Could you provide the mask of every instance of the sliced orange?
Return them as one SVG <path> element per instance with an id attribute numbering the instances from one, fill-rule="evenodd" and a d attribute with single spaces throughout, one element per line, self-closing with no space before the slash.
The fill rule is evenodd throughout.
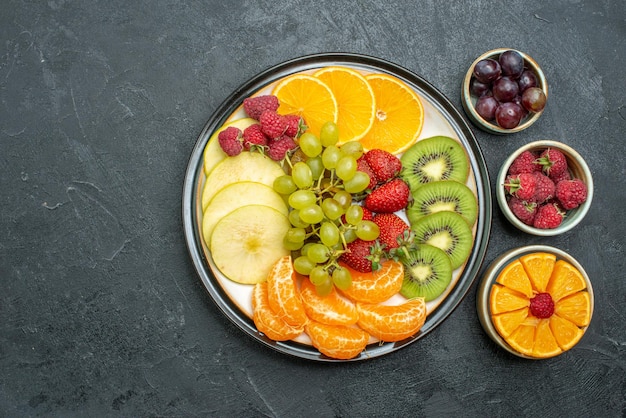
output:
<path id="1" fill-rule="evenodd" d="M 549 326 L 551 320 L 547 319 L 542 319 L 538 324 L 536 328 L 535 337 L 532 353 L 533 356 L 539 358 L 545 358 L 552 357 L 561 353 L 562 351 L 557 342 Z"/>
<path id="2" fill-rule="evenodd" d="M 337 122 L 339 133 L 338 146 L 350 141 L 356 141 L 364 137 L 374 124 L 376 107 L 374 93 L 368 81 L 358 72 L 348 67 L 334 66 L 328 66 L 312 74 L 323 81 L 331 90 L 337 102 L 338 108 L 338 117 Z"/>
<path id="3" fill-rule="evenodd" d="M 401 263 L 393 260 L 389 260 L 382 263 L 381 267 L 378 271 L 363 273 L 357 271 L 342 263 L 340 265 L 348 269 L 352 278 L 352 285 L 346 290 L 341 290 L 343 294 L 353 301 L 369 303 L 378 303 L 386 301 L 392 296 L 399 292 L 402 285 L 404 274 L 404 270 Z"/>
<path id="4" fill-rule="evenodd" d="M 580 291 L 586 289 L 586 283 L 582 275 L 579 270 L 565 260 L 558 260 L 555 265 L 546 289 L 551 295 L 554 301 L 557 302 L 564 297 Z"/>
<path id="5" fill-rule="evenodd" d="M 565 351 L 571 349 L 582 337 L 585 332 L 572 322 L 557 315 L 550 316 L 550 328 L 552 331 L 559 346 Z"/>
<path id="6" fill-rule="evenodd" d="M 389 342 L 401 341 L 417 333 L 425 322 L 426 316 L 426 304 L 424 298 L 413 298 L 399 305 L 390 305 L 358 303 L 357 307 L 359 314 L 358 325 L 374 337 L 382 341 Z"/>
<path id="7" fill-rule="evenodd" d="M 532 355 L 535 338 L 535 331 L 536 327 L 532 325 L 521 324 L 505 341 L 515 350 L 523 354 L 528 355 Z"/>
<path id="8" fill-rule="evenodd" d="M 403 152 L 416 142 L 422 130 L 424 119 L 424 111 L 421 100 L 414 90 L 399 78 L 385 74 L 370 74 L 365 77 L 374 92 L 376 107 L 376 116 L 373 125 L 367 134 L 360 141 L 366 150 L 377 148 L 385 150 L 393 154 L 397 154 Z"/>
<path id="9" fill-rule="evenodd" d="M 302 326 L 308 321 L 301 298 L 296 286 L 296 277 L 292 262 L 291 256 L 287 255 L 279 259 L 272 267 L 267 277 L 269 306 L 279 317 L 292 326 Z"/>
<path id="10" fill-rule="evenodd" d="M 496 280 L 500 284 L 523 294 L 529 298 L 533 296 L 532 286 L 528 276 L 522 264 L 519 260 L 510 263 L 501 271 Z"/>
<path id="11" fill-rule="evenodd" d="M 589 325 L 591 318 L 591 301 L 589 293 L 586 291 L 582 291 L 563 298 L 555 303 L 555 314 L 574 323 L 578 326 L 581 327 Z"/>
<path id="12" fill-rule="evenodd" d="M 554 254 L 539 252 L 535 252 L 522 256 L 519 260 L 523 265 L 536 292 L 541 293 L 546 291 L 546 287 L 552 273 L 556 261 L 556 257 Z"/>
<path id="13" fill-rule="evenodd" d="M 496 329 L 502 337 L 507 337 L 525 321 L 529 314 L 529 308 L 525 307 L 520 309 L 495 315 L 491 318 Z"/>
<path id="14" fill-rule="evenodd" d="M 505 312 L 509 312 L 530 306 L 530 302 L 529 298 L 522 294 L 507 287 L 497 284 L 493 284 L 490 295 L 490 309 L 493 316 Z"/>
<path id="15" fill-rule="evenodd" d="M 333 288 L 329 294 L 325 296 L 320 296 L 315 287 L 306 277 L 301 280 L 300 292 L 305 311 L 309 318 L 322 323 L 330 325 L 351 325 L 356 324 L 358 318 L 358 314 L 355 304 L 344 298 Z"/>
<path id="16" fill-rule="evenodd" d="M 278 113 L 283 114 L 297 114 L 304 118 L 305 122 L 308 127 L 314 134 L 318 135 L 323 124 L 328 121 L 337 122 L 338 116 L 338 107 L 337 102 L 330 88 L 322 81 L 318 78 L 305 74 L 297 73 L 282 79 L 273 89 L 271 93 L 279 98 L 280 105 L 278 109 Z"/>
<path id="17" fill-rule="evenodd" d="M 269 303 L 267 282 L 262 282 L 255 285 L 252 296 L 253 320 L 258 330 L 263 333 L 269 338 L 275 341 L 284 341 L 292 339 L 301 334 L 304 330 L 304 326 L 293 326 L 288 324 L 271 310 Z"/>
<path id="18" fill-rule="evenodd" d="M 354 327 L 324 324 L 314 321 L 309 321 L 306 326 L 305 329 L 311 340 L 314 347 L 318 349 L 321 353 L 329 357 L 337 359 L 350 359 L 359 355 L 366 347 L 370 337 L 368 333 L 361 329 Z"/>

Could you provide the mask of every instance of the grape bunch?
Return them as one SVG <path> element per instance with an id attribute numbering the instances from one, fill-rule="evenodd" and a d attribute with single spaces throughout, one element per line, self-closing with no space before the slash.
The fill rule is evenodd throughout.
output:
<path id="1" fill-rule="evenodd" d="M 486 121 L 494 121 L 501 127 L 505 129 L 512 129 L 518 126 L 521 122 L 530 112 L 537 113 L 544 109 L 546 102 L 546 96 L 544 92 L 539 86 L 537 75 L 531 70 L 525 67 L 524 59 L 518 51 L 508 50 L 499 55 L 498 59 L 486 58 L 481 60 L 474 66 L 473 73 L 470 83 L 470 93 L 476 97 L 475 110 Z"/>
<path id="2" fill-rule="evenodd" d="M 299 148 L 288 162 L 290 166 L 290 173 L 277 178 L 273 184 L 274 190 L 286 198 L 290 207 L 289 218 L 292 227 L 288 230 L 284 238 L 284 244 L 287 249 L 301 253 L 294 260 L 294 269 L 299 273 L 308 277 L 320 295 L 325 295 L 331 292 L 333 288 L 346 289 L 351 285 L 351 275 L 348 269 L 337 264 L 339 257 L 347 251 L 347 244 L 359 238 L 366 241 L 375 241 L 380 233 L 378 226 L 372 221 L 363 219 L 363 209 L 358 203 L 358 199 L 368 187 L 370 180 L 369 174 L 357 169 L 357 161 L 364 153 L 362 145 L 356 141 L 348 142 L 338 147 L 338 129 L 336 123 L 326 122 L 322 127 L 318 136 L 308 131 L 302 134 L 299 140 Z"/>

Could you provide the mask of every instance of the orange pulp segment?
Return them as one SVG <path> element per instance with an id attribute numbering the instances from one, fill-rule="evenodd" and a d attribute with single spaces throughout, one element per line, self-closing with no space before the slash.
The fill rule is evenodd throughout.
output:
<path id="1" fill-rule="evenodd" d="M 292 339 L 301 334 L 305 330 L 303 325 L 296 327 L 288 324 L 272 311 L 269 304 L 267 282 L 262 282 L 255 285 L 253 291 L 252 298 L 253 316 L 253 320 L 257 329 L 271 339 L 275 341 L 284 341 Z"/>
<path id="2" fill-rule="evenodd" d="M 556 260 L 556 256 L 553 254 L 541 252 L 535 252 L 520 257 L 520 261 L 523 265 L 528 275 L 533 287 L 536 292 L 541 293 L 546 291 L 546 287 L 552 273 Z"/>
<path id="3" fill-rule="evenodd" d="M 528 355 L 532 355 L 535 337 L 535 331 L 536 327 L 534 325 L 530 325 L 522 324 L 506 339 L 507 343 L 515 350 L 523 354 Z"/>
<path id="4" fill-rule="evenodd" d="M 492 316 L 492 320 L 495 327 L 499 334 L 503 337 L 507 337 L 516 329 L 522 324 L 529 314 L 529 310 L 528 306 L 520 309 Z"/>
<path id="5" fill-rule="evenodd" d="M 542 319 L 537 325 L 535 333 L 535 338 L 533 346 L 532 355 L 538 358 L 545 358 L 552 357 L 561 353 L 562 351 L 557 342 L 549 326 L 551 320 L 547 319 Z"/>
<path id="6" fill-rule="evenodd" d="M 337 144 L 341 145 L 349 141 L 357 141 L 366 135 L 374 124 L 376 107 L 374 93 L 368 81 L 358 72 L 347 67 L 335 66 L 328 66 L 312 74 L 323 81 L 331 90 L 337 102 L 338 110 L 337 124 L 339 133 L 339 140 Z"/>
<path id="7" fill-rule="evenodd" d="M 577 326 L 582 327 L 589 325 L 591 318 L 591 299 L 589 293 L 586 291 L 582 291 L 563 298 L 555 302 L 555 314 L 576 324 Z"/>
<path id="8" fill-rule="evenodd" d="M 555 265 L 546 289 L 551 295 L 554 301 L 557 302 L 562 298 L 585 289 L 586 287 L 586 283 L 581 273 L 573 266 L 565 260 L 558 260 Z"/>
<path id="9" fill-rule="evenodd" d="M 515 260 L 507 265 L 499 274 L 496 280 L 499 283 L 508 288 L 519 292 L 530 298 L 533 296 L 532 286 L 528 276 L 522 264 L 519 260 Z"/>
<path id="10" fill-rule="evenodd" d="M 370 338 L 369 334 L 363 330 L 358 328 L 340 325 L 332 325 L 324 324 L 310 320 L 305 327 L 305 330 L 312 342 L 313 346 L 326 356 L 337 359 L 350 359 L 355 357 L 361 353 L 365 348 Z"/>
<path id="11" fill-rule="evenodd" d="M 557 315 L 553 315 L 550 319 L 550 328 L 559 346 L 565 351 L 571 349 L 582 337 L 585 332 L 572 322 Z"/>
<path id="12" fill-rule="evenodd" d="M 301 298 L 296 286 L 296 276 L 293 268 L 291 256 L 287 255 L 279 259 L 272 267 L 267 278 L 269 305 L 274 312 L 287 323 L 294 326 L 301 326 L 308 321 Z"/>
<path id="13" fill-rule="evenodd" d="M 357 302 L 374 303 L 384 302 L 394 295 L 399 292 L 402 285 L 404 274 L 404 270 L 401 263 L 393 260 L 389 260 L 382 263 L 380 270 L 365 273 L 359 272 L 340 262 L 339 264 L 349 270 L 352 278 L 352 285 L 346 290 L 340 291 L 350 299 Z"/>
<path id="14" fill-rule="evenodd" d="M 493 284 L 490 295 L 490 306 L 491 314 L 496 315 L 505 312 L 509 312 L 530 306 L 530 300 L 522 294 L 499 284 Z"/>
<path id="15" fill-rule="evenodd" d="M 344 298 L 333 288 L 329 294 L 325 296 L 320 296 L 315 287 L 308 278 L 303 277 L 301 281 L 300 293 L 306 314 L 309 318 L 318 322 L 330 325 L 351 325 L 356 324 L 358 318 L 358 314 L 355 304 Z"/>
<path id="16" fill-rule="evenodd" d="M 401 341 L 417 333 L 425 322 L 426 316 L 426 304 L 424 298 L 413 298 L 399 305 L 390 305 L 359 303 L 357 305 L 359 316 L 358 325 L 374 337 L 382 341 L 389 342 Z"/>
<path id="17" fill-rule="evenodd" d="M 376 117 L 370 130 L 360 141 L 366 150 L 377 148 L 385 150 L 393 154 L 397 154 L 403 152 L 416 142 L 422 129 L 424 120 L 424 110 L 420 99 L 413 89 L 396 77 L 385 74 L 370 74 L 365 77 L 374 92 L 376 107 Z"/>

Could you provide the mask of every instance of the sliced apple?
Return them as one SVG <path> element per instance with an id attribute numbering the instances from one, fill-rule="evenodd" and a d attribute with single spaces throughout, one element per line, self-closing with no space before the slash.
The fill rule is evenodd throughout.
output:
<path id="1" fill-rule="evenodd" d="M 228 127 L 233 126 L 238 128 L 243 131 L 244 129 L 253 124 L 258 122 L 251 118 L 243 118 L 225 124 L 216 130 L 211 136 L 204 150 L 203 156 L 204 164 L 204 171 L 207 176 L 218 163 L 228 156 L 224 153 L 219 144 L 218 137 L 219 133 Z"/>
<path id="2" fill-rule="evenodd" d="M 229 184 L 221 190 L 212 198 L 203 214 L 203 236 L 208 246 L 211 241 L 211 235 L 216 224 L 225 216 L 234 210 L 244 206 L 255 204 L 272 207 L 284 215 L 288 215 L 288 208 L 283 198 L 269 186 L 261 183 L 247 181 Z"/>
<path id="3" fill-rule="evenodd" d="M 273 265 L 280 258 L 291 253 L 283 246 L 283 239 L 290 226 L 287 216 L 273 208 L 261 205 L 248 205 L 239 208 L 226 215 L 216 224 L 211 237 L 211 254 L 217 268 L 229 279 L 238 283 L 253 284 L 265 281 Z"/>
<path id="4" fill-rule="evenodd" d="M 243 181 L 252 181 L 272 186 L 275 179 L 280 176 L 285 174 L 282 168 L 274 161 L 260 153 L 256 152 L 243 152 L 236 156 L 226 158 L 217 164 L 207 177 L 203 190 L 202 201 L 202 207 L 204 211 L 213 197 L 222 189 L 231 184 Z"/>

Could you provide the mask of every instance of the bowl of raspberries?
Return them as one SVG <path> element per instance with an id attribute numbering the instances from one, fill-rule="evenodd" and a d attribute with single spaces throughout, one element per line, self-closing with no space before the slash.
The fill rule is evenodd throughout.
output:
<path id="1" fill-rule="evenodd" d="M 576 226 L 584 218 L 590 207 L 593 195 L 593 182 L 590 170 L 581 155 L 566 144 L 551 140 L 540 140 L 522 146 L 509 156 L 502 165 L 498 174 L 496 186 L 496 198 L 503 213 L 510 222 L 519 229 L 530 234 L 541 236 L 554 236 L 568 231 Z"/>

